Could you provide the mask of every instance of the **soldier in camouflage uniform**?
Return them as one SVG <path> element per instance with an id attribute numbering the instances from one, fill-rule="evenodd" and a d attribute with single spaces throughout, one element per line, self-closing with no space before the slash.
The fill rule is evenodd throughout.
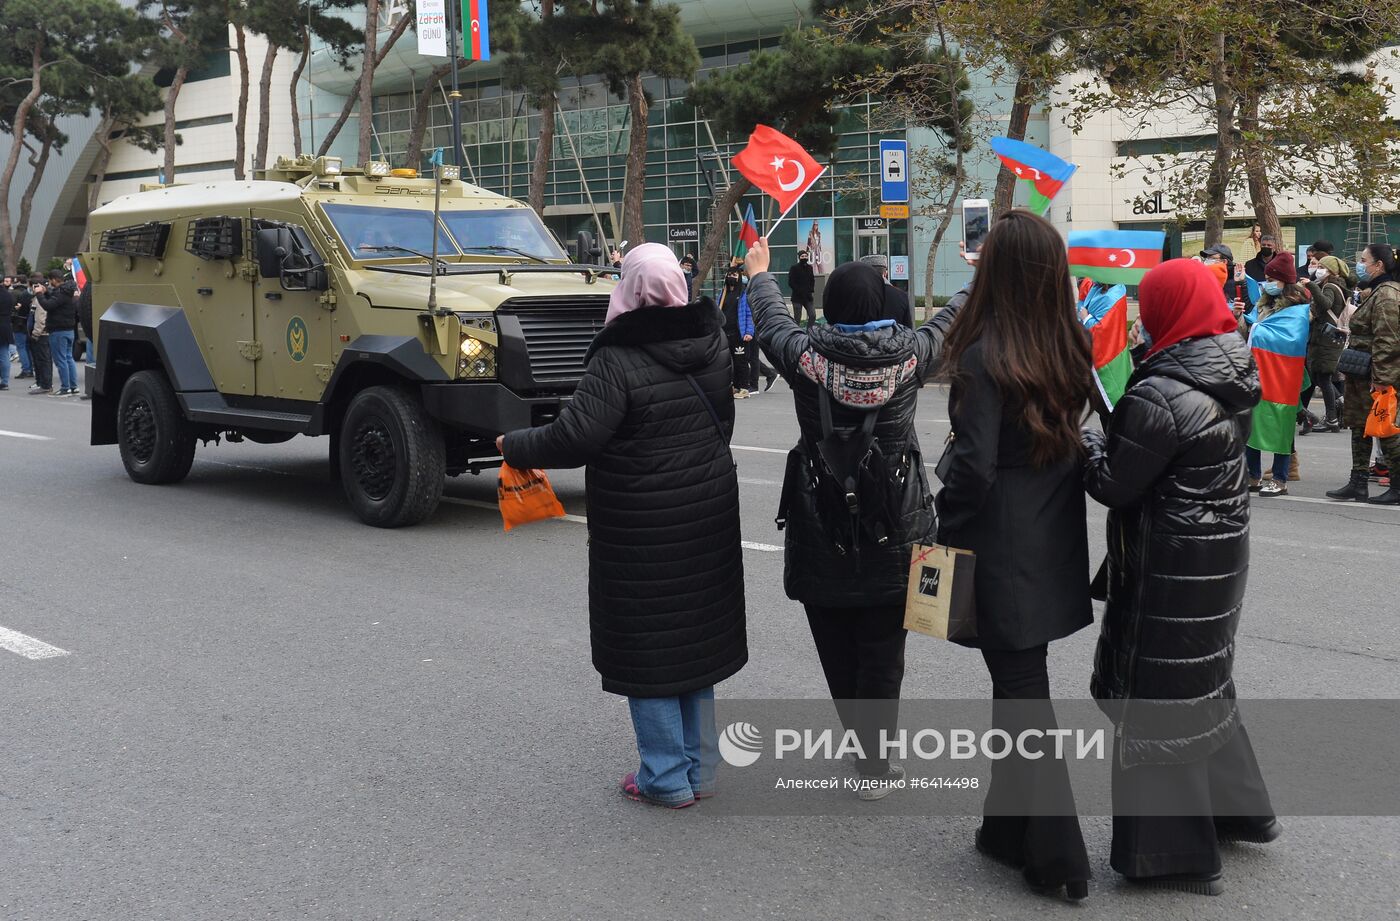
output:
<path id="1" fill-rule="evenodd" d="M 1400 271 L 1393 248 L 1389 244 L 1373 243 L 1361 252 L 1357 265 L 1361 294 L 1360 305 L 1350 319 L 1350 348 L 1369 353 L 1372 357 L 1370 379 L 1347 376 L 1343 412 L 1343 425 L 1351 429 L 1352 451 L 1352 471 L 1349 483 L 1340 489 L 1328 492 L 1328 498 L 1369 502 L 1373 504 L 1400 505 L 1400 486 L 1394 482 L 1393 475 L 1400 466 L 1400 435 L 1381 439 L 1381 447 L 1392 469 L 1392 482 L 1388 490 L 1379 496 L 1368 499 L 1367 479 L 1371 453 L 1371 440 L 1364 435 L 1366 421 L 1372 407 L 1374 392 L 1387 386 L 1400 388 Z"/>

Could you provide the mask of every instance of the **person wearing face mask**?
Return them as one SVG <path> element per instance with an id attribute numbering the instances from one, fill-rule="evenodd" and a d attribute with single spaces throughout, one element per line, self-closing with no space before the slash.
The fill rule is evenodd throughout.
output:
<path id="1" fill-rule="evenodd" d="M 815 277 L 806 248 L 798 251 L 798 261 L 788 269 L 788 282 L 794 308 L 794 315 L 801 324 L 805 318 L 805 327 L 809 332 L 816 319 L 813 301 L 815 286 Z"/>
<path id="2" fill-rule="evenodd" d="M 1384 493 L 1371 499 L 1368 494 L 1368 471 L 1371 458 L 1371 439 L 1364 435 L 1366 420 L 1371 411 L 1374 395 L 1387 387 L 1400 387 L 1400 270 L 1393 247 L 1386 243 L 1372 243 L 1360 253 L 1355 268 L 1360 281 L 1361 299 L 1349 322 L 1349 348 L 1368 354 L 1371 360 L 1368 375 L 1347 375 L 1342 423 L 1351 430 L 1352 468 L 1349 484 L 1326 494 L 1331 499 L 1363 501 L 1383 505 L 1400 505 L 1400 487 L 1393 481 Z M 1400 435 L 1379 440 L 1392 472 L 1400 463 Z"/>
<path id="3" fill-rule="evenodd" d="M 1276 312 L 1310 300 L 1307 291 L 1299 284 L 1296 269 L 1291 255 L 1279 252 L 1265 267 L 1265 277 L 1261 286 L 1262 294 L 1256 306 L 1254 323 L 1260 322 Z M 1254 448 L 1246 447 L 1245 454 L 1250 480 L 1250 491 L 1257 491 L 1261 497 L 1269 497 L 1287 495 L 1287 483 L 1290 477 L 1291 453 L 1273 455 L 1271 479 L 1262 479 L 1262 453 Z M 1247 317 L 1241 316 L 1238 323 L 1238 332 L 1248 340 L 1251 322 Z M 1243 304 L 1236 300 L 1234 307 L 1237 314 L 1242 311 Z"/>
<path id="4" fill-rule="evenodd" d="M 1258 251 L 1256 255 L 1245 263 L 1245 273 L 1254 280 L 1262 283 L 1266 278 L 1265 269 L 1269 262 L 1275 258 L 1275 237 L 1271 234 L 1261 234 Z"/>
<path id="5" fill-rule="evenodd" d="M 1324 403 L 1324 420 L 1315 423 L 1310 415 L 1305 418 L 1301 434 L 1308 435 L 1311 431 L 1340 432 L 1340 395 L 1333 380 L 1343 346 L 1342 339 L 1330 330 L 1346 330 L 1351 312 L 1352 290 L 1347 273 L 1340 259 L 1314 248 L 1314 256 L 1308 269 L 1307 287 L 1312 295 L 1310 336 L 1308 348 L 1308 369 L 1312 384 L 1302 394 L 1301 405 L 1306 412 L 1315 391 L 1321 390 Z"/>

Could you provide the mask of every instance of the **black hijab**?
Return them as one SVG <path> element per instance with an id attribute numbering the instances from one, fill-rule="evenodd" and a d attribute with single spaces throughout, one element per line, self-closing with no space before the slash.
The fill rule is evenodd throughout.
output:
<path id="1" fill-rule="evenodd" d="M 885 318 L 885 285 L 881 274 L 871 266 L 858 262 L 848 262 L 837 267 L 831 274 L 825 287 L 823 302 L 823 313 L 829 324 L 862 325 Z"/>

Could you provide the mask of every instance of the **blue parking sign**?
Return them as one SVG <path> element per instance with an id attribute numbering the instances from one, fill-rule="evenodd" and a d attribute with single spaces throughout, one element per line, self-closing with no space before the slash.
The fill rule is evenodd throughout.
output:
<path id="1" fill-rule="evenodd" d="M 881 203 L 909 203 L 908 144 L 907 140 L 880 140 L 879 145 L 881 176 Z"/>

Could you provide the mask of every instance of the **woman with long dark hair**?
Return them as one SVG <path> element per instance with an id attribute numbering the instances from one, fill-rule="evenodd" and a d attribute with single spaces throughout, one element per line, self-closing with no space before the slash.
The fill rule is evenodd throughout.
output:
<path id="1" fill-rule="evenodd" d="M 981 650 L 993 682 L 993 723 L 1016 739 L 1024 729 L 1055 729 L 1047 667 L 1048 644 L 1092 623 L 1085 500 L 1081 480 L 1083 451 L 1078 428 L 1091 392 L 1091 342 L 1078 321 L 1064 240 L 1049 222 L 1026 211 L 1014 210 L 997 220 L 984 242 L 970 298 L 949 333 L 946 355 L 952 384 L 950 442 L 936 472 L 944 485 L 937 498 L 940 544 L 976 552 L 975 589 L 978 638 L 965 643 Z M 984 853 L 1020 868 L 1034 890 L 1084 899 L 1090 870 L 1065 764 L 1049 756 L 1032 761 L 1016 756 L 995 762 L 976 844 Z"/>

